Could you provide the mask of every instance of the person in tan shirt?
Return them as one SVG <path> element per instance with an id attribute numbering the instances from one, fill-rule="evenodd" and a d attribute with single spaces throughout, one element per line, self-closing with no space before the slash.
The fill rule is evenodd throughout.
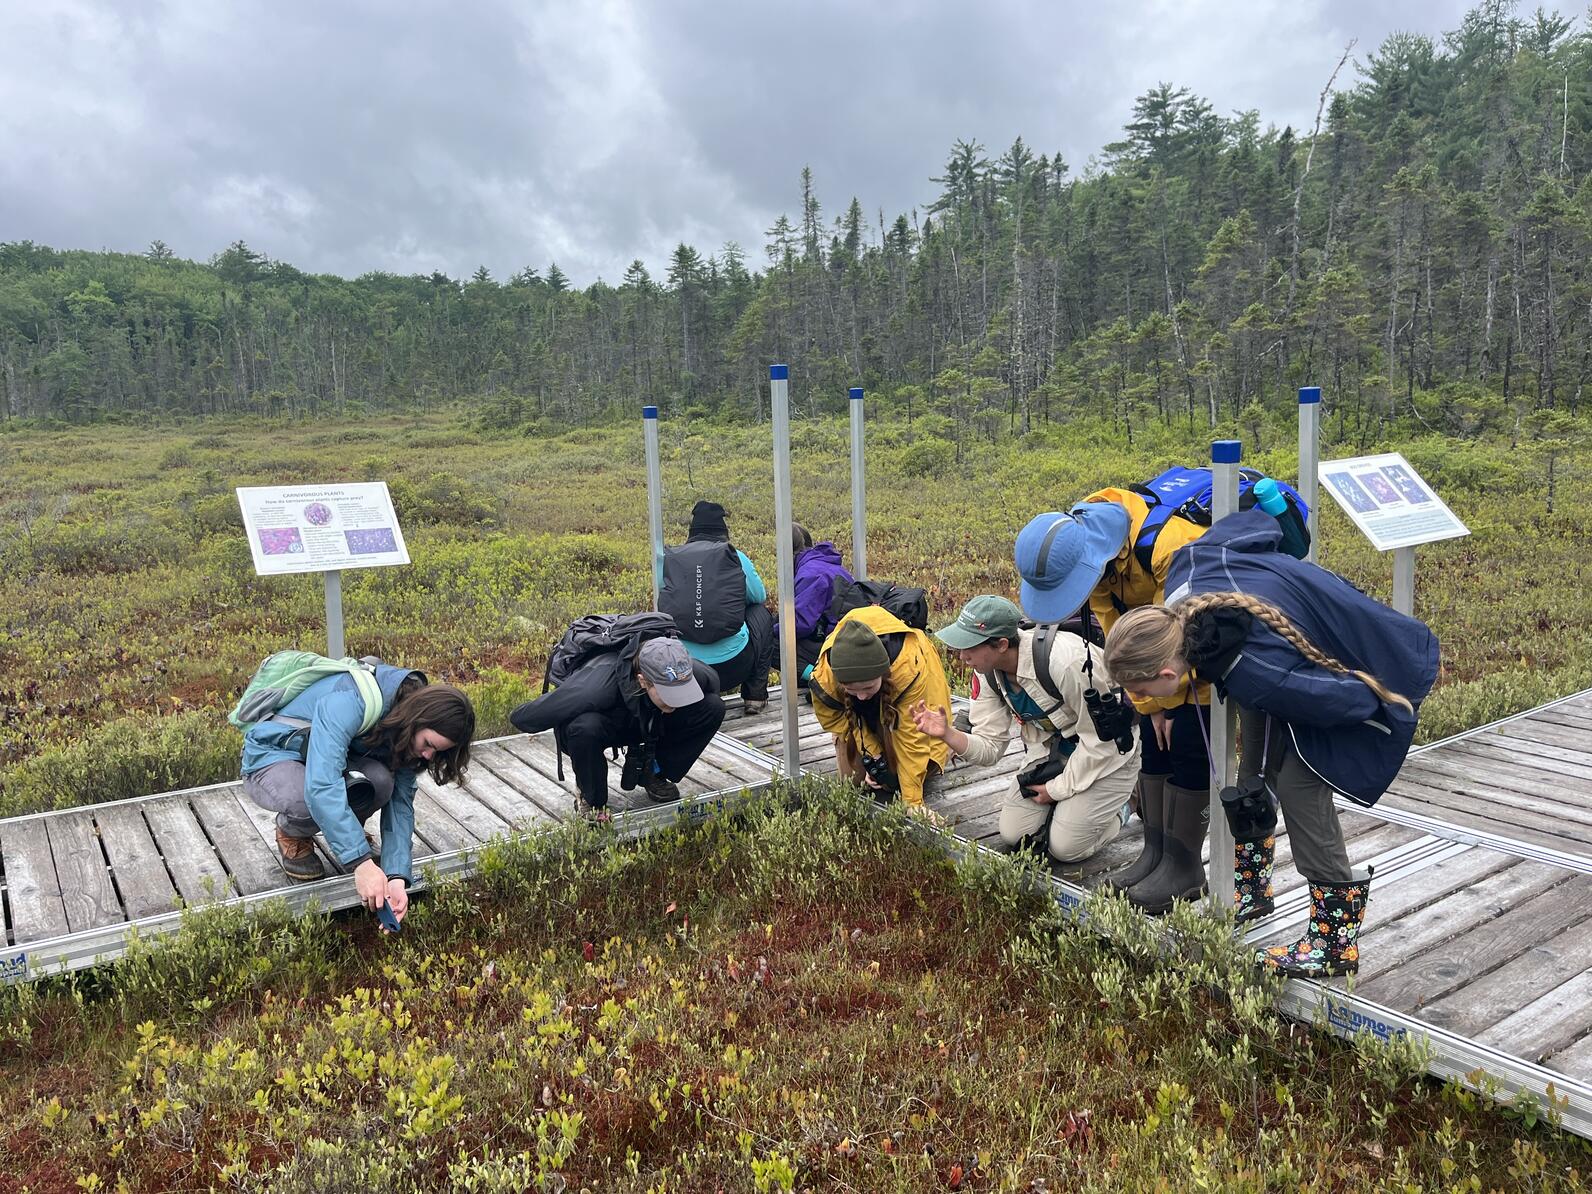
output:
<path id="1" fill-rule="evenodd" d="M 1106 634 L 1127 611 L 1164 602 L 1166 578 L 1176 552 L 1200 538 L 1209 528 L 1174 515 L 1146 534 L 1151 503 L 1137 490 L 1111 487 L 1090 494 L 1066 512 L 1043 513 L 1031 521 L 1018 536 L 1015 553 L 1024 611 L 1037 623 L 1063 622 L 1085 607 Z M 1208 825 L 1210 762 L 1200 719 L 1208 720 L 1209 687 L 1187 682 L 1165 697 L 1136 696 L 1133 703 L 1140 714 L 1142 759 L 1138 782 L 1139 812 L 1144 825 L 1144 846 L 1138 859 L 1107 882 L 1152 915 L 1167 912 L 1176 899 L 1197 897 L 1204 889 L 1205 873 L 1199 857 Z"/>
<path id="2" fill-rule="evenodd" d="M 1008 848 L 1038 847 L 1063 864 L 1084 860 L 1115 838 L 1123 822 L 1123 811 L 1138 773 L 1138 743 L 1126 753 L 1098 736 L 1084 700 L 1085 687 L 1112 688 L 1101 655 L 1075 634 L 1047 627 L 1036 629 L 1020 627 L 1020 612 L 1013 602 L 995 595 L 981 595 L 968 602 L 954 622 L 935 633 L 978 678 L 970 713 L 970 733 L 949 726 L 946 709 L 919 702 L 912 711 L 917 727 L 975 765 L 992 766 L 1006 754 L 1015 724 L 1024 747 L 1023 764 L 1001 801 L 999 831 Z"/>

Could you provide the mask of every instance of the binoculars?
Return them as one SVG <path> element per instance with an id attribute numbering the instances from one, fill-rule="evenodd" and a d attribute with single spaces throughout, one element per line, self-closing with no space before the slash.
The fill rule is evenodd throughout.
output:
<path id="1" fill-rule="evenodd" d="M 1128 754 L 1134 747 L 1134 729 L 1139 715 L 1122 692 L 1115 689 L 1103 695 L 1091 685 L 1084 690 L 1085 703 L 1097 736 L 1103 741 L 1114 741 L 1119 753 Z"/>

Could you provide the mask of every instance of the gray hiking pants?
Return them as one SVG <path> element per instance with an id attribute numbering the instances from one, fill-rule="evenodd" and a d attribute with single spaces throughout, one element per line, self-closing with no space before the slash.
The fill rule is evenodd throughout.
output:
<path id="1" fill-rule="evenodd" d="M 1241 779 L 1259 774 L 1264 756 L 1266 782 L 1280 803 L 1296 869 L 1306 881 L 1321 883 L 1348 883 L 1353 877 L 1332 788 L 1307 767 L 1295 750 L 1287 724 L 1276 718 L 1270 718 L 1270 747 L 1263 742 L 1268 718 L 1262 713 L 1241 708 Z"/>
<path id="2" fill-rule="evenodd" d="M 243 778 L 244 794 L 257 805 L 276 813 L 276 827 L 285 835 L 296 838 L 313 838 L 319 828 L 308 807 L 305 796 L 306 766 L 297 760 L 285 760 L 271 765 Z M 367 782 L 359 783 L 345 776 L 350 806 L 361 825 L 390 802 L 395 780 L 389 768 L 374 759 L 357 758 L 351 761 L 350 772 L 361 772 Z"/>

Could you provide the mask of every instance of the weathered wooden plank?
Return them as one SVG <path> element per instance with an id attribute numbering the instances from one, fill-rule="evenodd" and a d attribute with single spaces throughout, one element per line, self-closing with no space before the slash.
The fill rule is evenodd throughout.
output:
<path id="1" fill-rule="evenodd" d="M 1420 1016 L 1424 1021 L 1467 1036 L 1474 1036 L 1586 970 L 1592 953 L 1592 922 L 1585 920 L 1528 948 L 1520 956 L 1502 966 L 1421 1007 Z"/>
<path id="2" fill-rule="evenodd" d="M 1558 726 L 1522 720 L 1476 736 L 1480 740 L 1491 740 L 1508 745 L 1523 754 L 1536 754 L 1574 762 L 1583 766 L 1592 767 L 1592 745 L 1584 734 Z"/>
<path id="3" fill-rule="evenodd" d="M 704 751 L 704 759 L 732 777 L 736 784 L 751 785 L 767 783 L 772 769 L 760 766 L 715 739 Z"/>
<path id="4" fill-rule="evenodd" d="M 1592 826 L 1592 775 L 1579 784 L 1567 777 L 1549 777 L 1544 773 L 1473 758 L 1443 757 L 1441 751 L 1409 759 L 1400 773 L 1400 779 L 1474 795 L 1486 800 L 1551 816 L 1567 816 Z"/>
<path id="5" fill-rule="evenodd" d="M 1534 1062 L 1567 1049 L 1592 1027 L 1592 970 L 1585 971 L 1527 1004 L 1479 1034 L 1476 1039 Z"/>
<path id="6" fill-rule="evenodd" d="M 551 734 L 503 740 L 493 745 L 495 753 L 489 763 L 500 775 L 510 777 L 509 782 L 540 808 L 551 820 L 565 820 L 571 815 L 575 784 L 574 777 L 566 766 L 564 781 L 557 780 L 557 753 Z"/>
<path id="7" fill-rule="evenodd" d="M 178 892 L 186 903 L 195 904 L 239 894 L 239 889 L 230 879 L 227 870 L 190 805 L 188 797 L 177 796 L 141 805 L 141 810 Z"/>
<path id="8" fill-rule="evenodd" d="M 1450 938 L 1432 954 L 1360 983 L 1358 989 L 1365 997 L 1384 1002 L 1397 997 L 1403 1006 L 1417 1008 L 1456 990 L 1478 975 L 1482 975 L 1518 957 L 1533 944 L 1555 935 L 1588 917 L 1588 896 L 1592 891 L 1592 876 L 1576 876 L 1536 897 L 1518 901 L 1497 916 L 1472 927 L 1469 900 L 1453 901 Z"/>
<path id="9" fill-rule="evenodd" d="M 1567 779 L 1573 782 L 1584 779 L 1588 773 L 1586 767 L 1549 756 L 1522 753 L 1483 738 L 1458 740 L 1427 753 L 1454 759 L 1478 759 L 1500 764 L 1526 775 L 1546 774 L 1552 777 L 1548 782 L 1558 784 Z M 1414 758 L 1426 758 L 1425 753 Z"/>
<path id="10" fill-rule="evenodd" d="M 1466 795 L 1400 778 L 1392 785 L 1385 799 L 1391 807 L 1411 808 L 1461 826 L 1477 827 L 1493 833 L 1551 847 L 1584 856 L 1589 848 L 1585 837 L 1576 826 L 1559 818 L 1485 801 Z"/>
<path id="11" fill-rule="evenodd" d="M 240 807 L 237 794 L 228 788 L 195 794 L 191 799 L 192 807 L 225 866 L 243 894 L 255 894 L 288 886 L 291 882 L 281 868 L 277 852 L 264 843 L 253 821 Z"/>
<path id="12" fill-rule="evenodd" d="M 1369 924 L 1362 938 L 1359 980 L 1362 986 L 1388 971 L 1412 961 L 1429 949 L 1442 946 L 1454 936 L 1459 908 L 1451 901 L 1438 901 L 1388 924 Z M 1532 862 L 1518 862 L 1466 888 L 1463 914 L 1469 924 L 1479 925 L 1496 918 L 1515 905 L 1562 884 L 1570 875 L 1562 869 Z M 1370 902 L 1375 903 L 1377 890 L 1373 884 Z M 1271 943 L 1281 943 L 1281 935 Z"/>
<path id="13" fill-rule="evenodd" d="M 1532 719 L 1580 730 L 1592 738 L 1592 712 L 1582 711 L 1566 705 L 1562 705 L 1540 711 L 1532 715 Z"/>
<path id="14" fill-rule="evenodd" d="M 109 858 L 114 878 L 128 920 L 169 913 L 177 905 L 178 895 L 139 805 L 119 805 L 94 811 L 100 839 Z"/>
<path id="15" fill-rule="evenodd" d="M 69 931 L 76 932 L 123 923 L 127 918 L 111 880 L 105 855 L 101 848 L 90 808 L 80 814 L 42 819 L 48 834 L 67 916 Z"/>
<path id="16" fill-rule="evenodd" d="M 1473 848 L 1461 854 L 1441 859 L 1417 872 L 1403 876 L 1394 884 L 1380 884 L 1373 881 L 1366 926 L 1384 927 L 1413 912 L 1452 897 L 1461 902 L 1467 898 L 1464 889 L 1517 863 L 1513 856 L 1480 848 Z"/>
<path id="17" fill-rule="evenodd" d="M 468 848 L 477 843 L 477 839 L 471 834 L 440 804 L 427 792 L 417 787 L 414 797 L 414 804 L 417 834 L 423 833 L 425 838 L 431 845 L 433 853 L 446 853 Z M 416 857 L 417 869 L 422 860 Z"/>
<path id="18" fill-rule="evenodd" d="M 464 783 L 465 789 L 490 807 L 516 830 L 529 829 L 537 823 L 549 820 L 548 813 L 523 793 L 499 777 L 491 767 L 493 756 L 488 752 L 484 752 L 478 766 L 473 759 Z"/>
<path id="19" fill-rule="evenodd" d="M 1589 1032 L 1568 1048 L 1543 1059 L 1543 1064 L 1553 1069 L 1576 1078 L 1583 1082 L 1592 1083 L 1592 1032 Z"/>
<path id="20" fill-rule="evenodd" d="M 43 821 L 17 820 L 0 827 L 0 858 L 3 862 L 11 913 L 13 941 L 18 944 L 64 935 L 68 932 L 68 921 L 48 835 Z"/>
<path id="21" fill-rule="evenodd" d="M 455 784 L 440 786 L 423 776 L 419 783 L 418 791 L 451 817 L 480 843 L 512 832 L 510 825 L 471 794 Z"/>

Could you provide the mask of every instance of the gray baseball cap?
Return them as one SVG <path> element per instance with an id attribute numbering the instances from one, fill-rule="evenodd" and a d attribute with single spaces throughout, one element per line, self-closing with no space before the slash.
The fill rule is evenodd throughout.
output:
<path id="1" fill-rule="evenodd" d="M 695 677 L 691 658 L 677 638 L 653 638 L 642 644 L 637 654 L 638 669 L 657 689 L 659 694 L 670 707 L 679 708 L 694 704 L 704 699 L 704 692 Z"/>

